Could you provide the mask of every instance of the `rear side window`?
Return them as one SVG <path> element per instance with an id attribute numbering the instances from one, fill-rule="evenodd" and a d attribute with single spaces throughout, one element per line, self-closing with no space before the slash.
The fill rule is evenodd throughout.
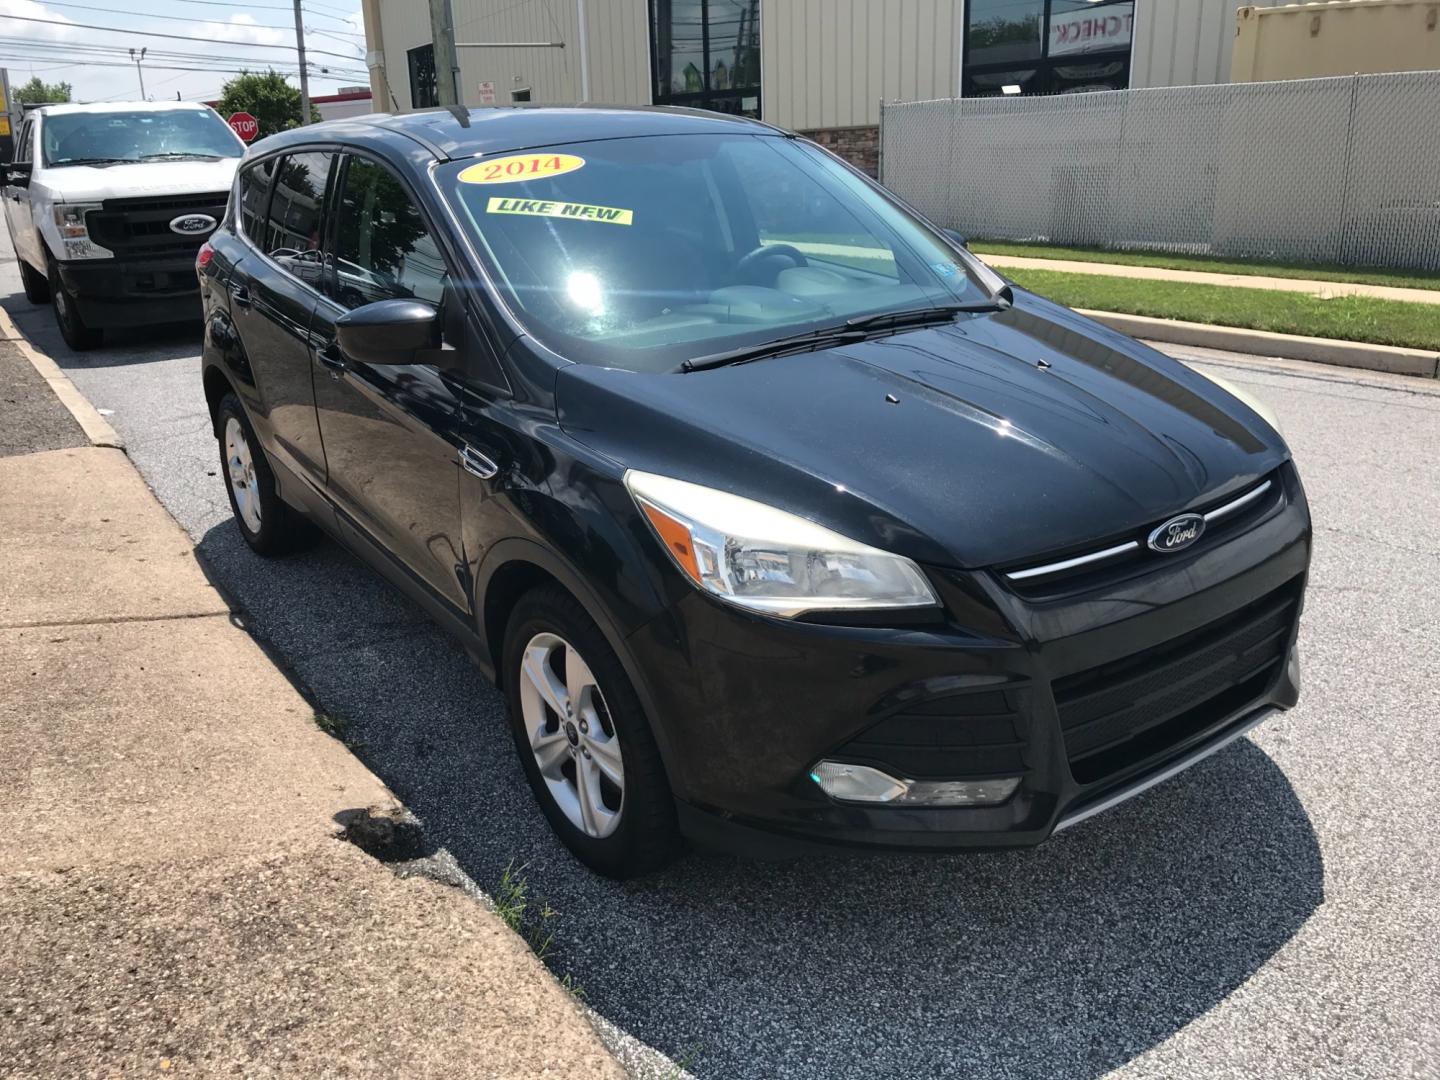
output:
<path id="1" fill-rule="evenodd" d="M 347 309 L 384 299 L 413 298 L 440 305 L 446 282 L 446 270 L 442 256 L 418 208 L 397 178 L 386 169 L 362 158 L 351 157 L 346 167 L 338 204 L 335 244 L 335 271 L 328 292 Z"/>
<path id="2" fill-rule="evenodd" d="M 323 211 L 330 169 L 336 155 L 328 152 L 308 152 L 288 156 L 280 160 L 267 217 L 268 222 L 263 245 L 265 252 L 277 260 L 313 252 L 316 259 L 322 247 Z"/>
<path id="3" fill-rule="evenodd" d="M 271 158 L 241 171 L 239 179 L 239 205 L 242 231 L 247 237 L 262 243 L 264 238 L 268 196 L 276 159 Z"/>

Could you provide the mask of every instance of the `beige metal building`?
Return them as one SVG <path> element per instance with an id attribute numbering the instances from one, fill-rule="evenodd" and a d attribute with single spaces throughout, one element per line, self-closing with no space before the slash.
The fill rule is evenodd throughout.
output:
<path id="1" fill-rule="evenodd" d="M 1247 82 L 1440 69 L 1440 1 L 1423 0 L 1333 0 L 1321 3 L 1292 4 L 1281 7 L 1241 8 L 1234 47 L 1231 80 Z"/>
<path id="2" fill-rule="evenodd" d="M 1054 94 L 1103 89 L 1227 82 L 1239 0 L 449 0 L 456 38 L 459 48 L 459 88 L 466 105 L 586 101 L 637 104 L 681 104 L 753 115 L 787 128 L 805 131 L 872 168 L 880 101 L 1014 93 Z M 363 0 L 376 108 L 404 111 L 437 103 L 429 6 L 425 0 Z"/>

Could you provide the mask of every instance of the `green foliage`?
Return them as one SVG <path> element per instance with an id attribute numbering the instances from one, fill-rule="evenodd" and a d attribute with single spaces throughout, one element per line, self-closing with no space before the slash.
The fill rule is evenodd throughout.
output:
<path id="1" fill-rule="evenodd" d="M 256 118 L 259 126 L 258 138 L 301 125 L 301 97 L 298 88 L 290 85 L 284 76 L 272 70 L 263 73 L 246 71 L 224 83 L 217 110 L 223 118 L 235 112 L 248 112 Z M 312 107 L 311 122 L 318 122 L 321 115 Z"/>
<path id="2" fill-rule="evenodd" d="M 26 83 L 16 88 L 12 88 L 12 96 L 16 102 L 27 104 L 66 103 L 71 101 L 72 86 L 67 81 L 48 84 L 35 75 Z"/>
<path id="3" fill-rule="evenodd" d="M 1319 298 L 1300 293 L 1217 285 L 1204 285 L 1006 267 L 1005 274 L 1022 287 L 1070 307 L 1300 335 L 1440 351 L 1440 307 L 1429 304 L 1356 297 Z"/>
<path id="4" fill-rule="evenodd" d="M 1440 272 L 1339 266 L 1298 261 L 1237 259 L 1221 256 L 1126 249 L 1120 250 L 1081 246 L 1063 246 L 1031 242 L 993 241 L 972 238 L 968 246 L 976 254 L 1101 263 L 1309 280 L 1347 282 L 1405 288 L 1440 290 Z"/>
<path id="5" fill-rule="evenodd" d="M 525 866 L 516 867 L 512 859 L 503 872 L 501 880 L 493 895 L 496 912 L 508 927 L 522 937 L 542 961 L 548 956 L 554 941 L 554 932 L 548 929 L 548 922 L 559 914 L 545 899 L 538 900 L 538 910 L 531 910 L 534 904 L 529 895 L 529 885 L 524 873 Z"/>

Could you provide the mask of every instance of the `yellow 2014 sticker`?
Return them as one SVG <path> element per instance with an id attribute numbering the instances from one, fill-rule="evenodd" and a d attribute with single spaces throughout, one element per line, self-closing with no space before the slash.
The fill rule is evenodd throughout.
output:
<path id="1" fill-rule="evenodd" d="M 505 197 L 492 197 L 487 204 L 487 213 L 548 217 L 592 221 L 628 226 L 633 223 L 633 210 L 577 203 Z"/>
<path id="2" fill-rule="evenodd" d="M 509 156 L 481 162 L 466 168 L 458 176 L 458 182 L 472 184 L 502 184 L 549 178 L 578 170 L 584 167 L 586 160 L 573 154 L 533 153 Z"/>

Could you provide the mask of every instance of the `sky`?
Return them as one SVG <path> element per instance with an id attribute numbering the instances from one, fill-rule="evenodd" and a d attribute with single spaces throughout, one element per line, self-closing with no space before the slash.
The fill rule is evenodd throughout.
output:
<path id="1" fill-rule="evenodd" d="M 230 3 L 219 0 L 124 0 L 0 0 L 0 67 L 7 68 L 12 88 L 36 75 L 48 83 L 70 82 L 73 101 L 139 100 L 140 78 L 128 50 L 147 49 L 142 65 L 146 98 L 153 99 L 215 100 L 224 82 L 240 69 L 263 70 L 272 65 L 299 86 L 292 0 L 256 0 L 252 3 Z M 368 86 L 360 0 L 301 0 L 312 96 L 333 93 L 342 86 Z"/>

